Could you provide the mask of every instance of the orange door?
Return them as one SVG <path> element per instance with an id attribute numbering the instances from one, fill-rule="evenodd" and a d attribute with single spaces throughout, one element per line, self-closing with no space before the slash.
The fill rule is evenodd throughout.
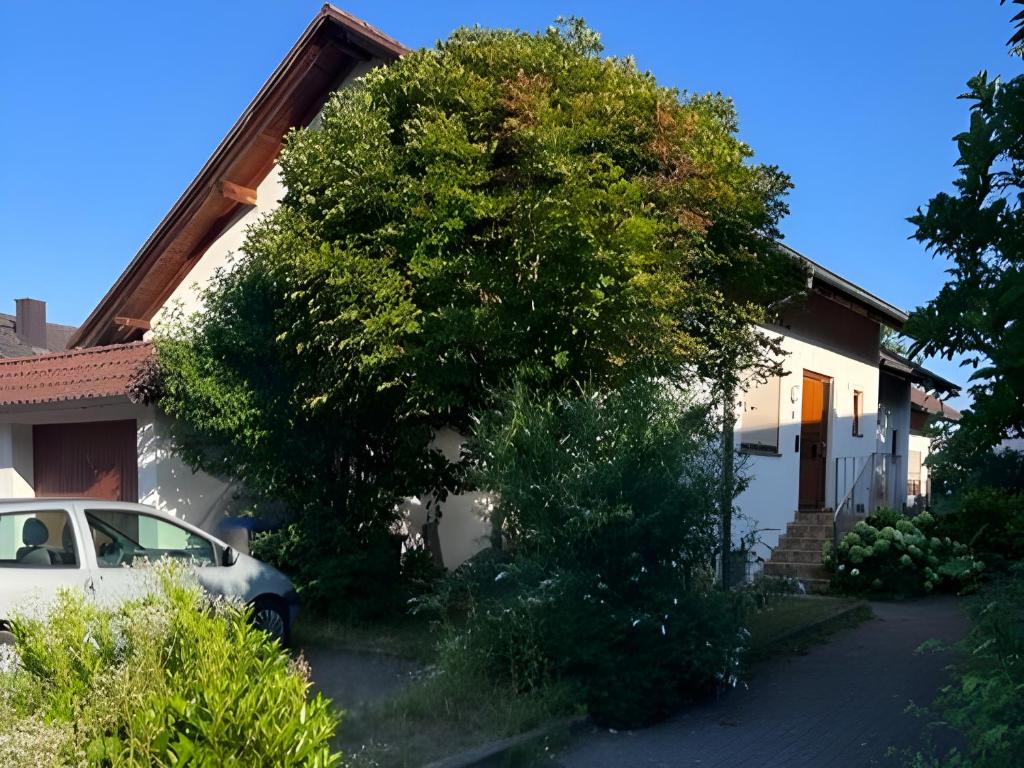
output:
<path id="1" fill-rule="evenodd" d="M 801 509 L 823 509 L 825 505 L 825 487 L 829 397 L 830 384 L 828 378 L 806 371 L 803 376 L 802 395 L 802 412 L 800 440 L 799 495 L 799 505 Z"/>
<path id="2" fill-rule="evenodd" d="M 33 427 L 34 484 L 36 496 L 77 496 L 116 501 L 138 502 L 136 420 L 37 425 Z"/>

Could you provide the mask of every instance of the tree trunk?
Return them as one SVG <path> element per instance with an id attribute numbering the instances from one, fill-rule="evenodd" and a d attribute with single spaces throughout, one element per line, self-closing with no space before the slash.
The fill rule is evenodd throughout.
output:
<path id="1" fill-rule="evenodd" d="M 732 555 L 731 541 L 732 537 L 733 494 L 735 482 L 735 388 L 731 381 L 724 383 L 722 395 L 723 418 L 721 443 L 722 453 L 722 478 L 719 501 L 721 541 L 721 588 L 726 591 L 731 586 Z"/>

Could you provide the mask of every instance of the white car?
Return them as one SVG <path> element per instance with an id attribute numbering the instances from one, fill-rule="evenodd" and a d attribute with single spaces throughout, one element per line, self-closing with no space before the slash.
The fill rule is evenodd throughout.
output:
<path id="1" fill-rule="evenodd" d="M 286 644 L 298 609 L 297 595 L 290 580 L 276 569 L 242 553 L 196 527 L 146 505 L 75 498 L 0 500 L 0 644 L 13 642 L 8 619 L 12 610 L 30 600 L 51 600 L 60 588 L 79 588 L 100 602 L 111 603 L 138 592 L 144 575 L 126 566 L 141 558 L 154 562 L 165 557 L 182 559 L 197 565 L 198 581 L 210 594 L 237 598 L 253 606 L 253 623 Z"/>

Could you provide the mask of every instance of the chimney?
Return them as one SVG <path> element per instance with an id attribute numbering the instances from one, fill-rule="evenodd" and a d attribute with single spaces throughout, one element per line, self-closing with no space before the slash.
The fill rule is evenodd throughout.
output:
<path id="1" fill-rule="evenodd" d="M 16 334 L 22 343 L 35 348 L 46 349 L 48 345 L 46 323 L 46 304 L 42 301 L 28 298 L 16 299 Z"/>

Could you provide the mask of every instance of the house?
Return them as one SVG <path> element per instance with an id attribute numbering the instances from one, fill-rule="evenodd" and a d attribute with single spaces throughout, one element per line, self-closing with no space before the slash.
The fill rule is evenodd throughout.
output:
<path id="1" fill-rule="evenodd" d="M 178 200 L 80 328 L 55 353 L 0 361 L 0 496 L 77 495 L 148 503 L 213 531 L 239 502 L 232 487 L 216 479 L 190 470 L 167 447 L 165 423 L 156 409 L 131 403 L 127 391 L 135 371 L 153 353 L 148 342 L 151 329 L 159 324 L 164 308 L 179 302 L 188 310 L 198 307 L 197 288 L 241 246 L 246 227 L 276 204 L 283 193 L 275 163 L 286 133 L 291 127 L 312 124 L 330 94 L 376 66 L 392 61 L 407 49 L 374 28 L 334 7 L 322 8 Z M 25 345 L 21 355 L 40 351 Z"/>
<path id="2" fill-rule="evenodd" d="M 48 323 L 46 315 L 46 302 L 35 299 L 24 298 L 15 300 L 15 315 L 0 313 L 0 359 L 27 356 L 65 350 L 71 337 L 76 330 L 73 326 Z"/>
<path id="3" fill-rule="evenodd" d="M 374 28 L 331 6 L 324 6 L 190 184 L 62 352 L 0 362 L 0 496 L 69 495 L 147 502 L 213 532 L 245 503 L 231 485 L 187 468 L 169 448 L 167 423 L 157 408 L 131 402 L 128 394 L 133 377 L 153 352 L 149 340 L 171 306 L 200 310 L 198 288 L 242 246 L 246 227 L 278 204 L 283 192 L 275 162 L 289 127 L 314 124 L 329 94 L 367 71 L 399 58 L 407 49 Z M 918 368 L 887 359 L 878 344 L 882 325 L 901 329 L 907 314 L 793 251 L 811 270 L 809 298 L 764 329 L 783 338 L 785 375 L 763 382 L 749 382 L 742 399 L 736 435 L 752 483 L 739 500 L 740 511 L 759 528 L 760 543 L 752 551 L 770 573 L 816 578 L 821 542 L 832 536 L 833 508 L 860 515 L 872 502 L 906 499 L 912 383 L 939 390 L 948 384 Z M 489 529 L 481 496 L 465 494 L 448 497 L 436 535 L 446 565 L 452 568 L 487 545 Z M 425 530 L 426 516 L 418 500 L 410 500 L 406 510 L 411 531 Z M 460 436 L 447 430 L 437 436 L 437 446 L 449 457 L 458 455 Z"/>
<path id="4" fill-rule="evenodd" d="M 736 445 L 750 483 L 736 501 L 750 535 L 749 560 L 752 570 L 763 568 L 767 575 L 795 577 L 820 587 L 826 578 L 820 564 L 822 545 L 880 506 L 904 508 L 908 493 L 913 387 L 941 393 L 956 391 L 957 385 L 880 346 L 882 326 L 901 330 L 908 314 L 802 255 L 792 253 L 803 260 L 810 273 L 807 299 L 784 310 L 776 323 L 761 329 L 781 339 L 783 375 L 764 381 L 749 381 L 741 396 L 736 427 Z"/>
<path id="5" fill-rule="evenodd" d="M 929 433 L 929 428 L 938 421 L 960 422 L 961 416 L 959 411 L 930 394 L 923 388 L 914 385 L 911 392 L 910 442 L 909 446 L 907 503 L 908 507 L 930 508 L 932 504 L 932 490 L 928 467 L 926 462 L 932 450 L 933 440 Z"/>

